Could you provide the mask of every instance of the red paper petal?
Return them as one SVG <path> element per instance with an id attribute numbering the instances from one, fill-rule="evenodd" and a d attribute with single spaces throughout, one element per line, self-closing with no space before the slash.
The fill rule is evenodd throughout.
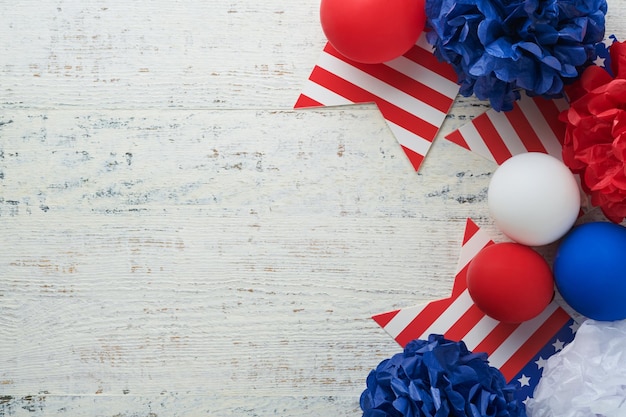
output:
<path id="1" fill-rule="evenodd" d="M 608 83 L 610 83 L 613 79 L 607 71 L 598 66 L 589 66 L 583 73 L 580 79 L 580 84 L 583 90 L 590 92 Z"/>
<path id="2" fill-rule="evenodd" d="M 610 46 L 611 66 L 613 72 L 617 78 L 624 79 L 626 78 L 626 43 L 616 41 Z"/>
<path id="3" fill-rule="evenodd" d="M 566 123 L 566 132 L 563 144 L 563 161 L 574 173 L 581 173 L 583 190 L 591 195 L 591 204 L 600 207 L 609 220 L 620 223 L 626 216 L 626 44 L 616 42 L 610 47 L 613 71 L 617 75 L 614 80 L 608 72 L 596 66 L 587 67 L 580 79 L 572 85 L 568 92 L 573 100 L 569 109 L 560 114 L 560 119 Z"/>

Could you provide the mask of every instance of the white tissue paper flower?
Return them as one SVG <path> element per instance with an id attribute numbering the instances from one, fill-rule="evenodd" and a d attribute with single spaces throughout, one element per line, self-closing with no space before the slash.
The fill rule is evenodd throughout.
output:
<path id="1" fill-rule="evenodd" d="M 561 351 L 549 358 L 544 368 L 542 376 L 534 392 L 534 397 L 526 402 L 526 410 L 529 417 L 626 417 L 626 320 L 610 322 L 587 320 L 579 328 L 573 341 Z"/>

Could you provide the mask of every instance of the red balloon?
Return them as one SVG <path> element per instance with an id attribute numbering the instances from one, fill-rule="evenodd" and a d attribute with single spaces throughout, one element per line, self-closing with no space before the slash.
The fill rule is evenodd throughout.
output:
<path id="1" fill-rule="evenodd" d="M 321 0 L 320 15 L 322 28 L 331 45 L 344 56 L 352 60 L 363 63 L 379 63 L 389 61 L 402 55 L 414 45 L 422 32 L 425 24 L 425 0 Z"/>
<path id="2" fill-rule="evenodd" d="M 467 285 L 470 296 L 478 308 L 487 315 L 499 321 L 507 323 L 518 323 L 532 319 L 541 313 L 553 299 L 554 293 L 554 282 L 551 270 L 549 266 L 542 256 L 529 247 L 515 243 L 498 243 L 486 247 L 479 252 L 469 264 L 467 272 Z"/>

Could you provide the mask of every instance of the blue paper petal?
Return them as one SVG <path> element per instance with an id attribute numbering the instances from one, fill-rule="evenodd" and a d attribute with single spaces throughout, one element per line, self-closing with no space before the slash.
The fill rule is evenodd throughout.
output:
<path id="1" fill-rule="evenodd" d="M 542 95 L 550 98 L 562 95 L 564 85 L 577 78 L 585 67 L 591 64 L 595 56 L 595 45 L 603 40 L 605 27 L 606 0 L 426 0 L 427 26 L 431 29 L 427 34 L 427 41 L 435 47 L 435 54 L 440 60 L 450 63 L 457 73 L 461 94 L 468 96 L 473 94 L 482 99 L 489 99 L 495 110 L 509 110 L 520 96 L 519 91 L 524 90 L 530 95 Z"/>

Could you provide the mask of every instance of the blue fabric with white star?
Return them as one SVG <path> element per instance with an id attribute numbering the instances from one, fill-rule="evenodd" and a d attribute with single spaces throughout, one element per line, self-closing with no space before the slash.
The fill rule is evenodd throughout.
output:
<path id="1" fill-rule="evenodd" d="M 574 339 L 575 334 L 579 326 L 573 319 L 570 319 L 524 368 L 509 382 L 519 387 L 516 393 L 517 399 L 525 404 L 527 400 L 533 396 L 534 390 L 542 375 L 543 369 L 548 358 L 561 350 Z"/>
<path id="2" fill-rule="evenodd" d="M 616 35 L 611 35 L 606 41 L 598 43 L 595 48 L 596 57 L 594 61 L 593 60 L 594 64 L 604 69 L 608 72 L 613 76 L 611 69 L 611 60 L 609 50 L 610 45 L 617 40 Z"/>

